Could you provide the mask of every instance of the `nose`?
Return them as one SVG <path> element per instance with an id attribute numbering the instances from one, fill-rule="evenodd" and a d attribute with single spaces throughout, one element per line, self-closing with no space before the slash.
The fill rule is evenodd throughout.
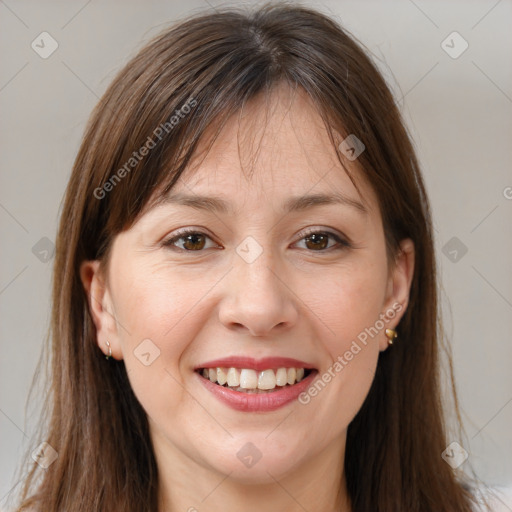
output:
<path id="1" fill-rule="evenodd" d="M 292 327 L 298 320 L 297 296 L 292 292 L 292 286 L 283 271 L 281 265 L 276 264 L 269 248 L 265 250 L 255 261 L 249 263 L 236 254 L 234 258 L 234 269 L 230 272 L 225 291 L 225 296 L 220 306 L 219 313 L 219 320 L 229 329 L 247 330 L 250 335 L 257 337 L 271 336 L 276 332 L 280 333 Z"/>

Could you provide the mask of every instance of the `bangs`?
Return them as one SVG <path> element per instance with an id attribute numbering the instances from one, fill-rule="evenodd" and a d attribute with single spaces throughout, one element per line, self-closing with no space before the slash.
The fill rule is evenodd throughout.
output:
<path id="1" fill-rule="evenodd" d="M 286 84 L 293 92 L 300 88 L 305 92 L 322 118 L 341 167 L 347 174 L 364 202 L 364 198 L 338 147 L 345 138 L 353 134 L 368 148 L 353 162 L 376 194 L 383 219 L 389 253 L 398 246 L 398 237 L 388 228 L 390 221 L 385 212 L 391 212 L 380 201 L 393 195 L 392 184 L 411 164 L 397 161 L 400 156 L 390 144 L 383 143 L 382 136 L 387 128 L 379 113 L 376 100 L 392 105 L 392 99 L 385 83 L 370 64 L 364 77 L 358 67 L 362 64 L 339 57 L 350 51 L 339 28 L 333 24 L 331 34 L 324 26 L 315 33 L 315 25 L 305 40 L 300 26 L 290 26 L 286 37 L 281 37 L 281 24 L 289 21 L 267 18 L 264 9 L 253 18 L 240 17 L 236 12 L 227 12 L 213 20 L 207 15 L 209 39 L 198 38 L 197 33 L 203 19 L 197 18 L 184 22 L 154 39 L 129 63 L 113 82 L 93 116 L 94 124 L 89 127 L 94 147 L 107 149 L 92 151 L 88 160 L 92 182 L 88 184 L 88 196 L 95 196 L 94 204 L 87 205 L 87 216 L 98 218 L 99 232 L 86 232 L 82 244 L 84 259 L 103 259 L 115 234 L 130 228 L 143 213 L 156 204 L 172 189 L 186 169 L 206 156 L 229 118 L 242 112 L 248 101 L 259 98 L 268 107 L 270 96 L 279 84 Z M 373 98 L 361 93 L 368 81 L 373 83 Z M 390 109 L 390 117 L 398 114 Z"/>

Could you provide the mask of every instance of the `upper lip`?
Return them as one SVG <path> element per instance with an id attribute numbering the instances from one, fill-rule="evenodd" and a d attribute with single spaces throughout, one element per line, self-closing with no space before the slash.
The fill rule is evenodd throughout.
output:
<path id="1" fill-rule="evenodd" d="M 231 356 L 224 358 L 218 359 L 199 364 L 193 369 L 196 370 L 207 368 L 224 368 L 253 369 L 257 371 L 263 371 L 268 369 L 281 368 L 295 368 L 314 369 L 314 366 L 306 362 L 291 358 L 285 357 L 268 357 L 260 359 L 257 359 L 250 357 Z"/>

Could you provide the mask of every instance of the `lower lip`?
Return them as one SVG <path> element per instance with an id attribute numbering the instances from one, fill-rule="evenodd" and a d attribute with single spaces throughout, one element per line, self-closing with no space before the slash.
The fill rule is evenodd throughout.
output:
<path id="1" fill-rule="evenodd" d="M 299 395 L 307 389 L 311 384 L 318 372 L 314 369 L 308 376 L 298 383 L 280 388 L 275 391 L 270 391 L 266 393 L 250 393 L 238 392 L 214 383 L 198 374 L 197 375 L 204 386 L 221 401 L 235 410 L 246 412 L 269 412 L 280 408 L 297 399 Z"/>

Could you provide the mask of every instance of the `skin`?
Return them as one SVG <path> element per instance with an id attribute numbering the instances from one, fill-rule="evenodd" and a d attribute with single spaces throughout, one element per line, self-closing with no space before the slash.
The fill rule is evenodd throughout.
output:
<path id="1" fill-rule="evenodd" d="M 361 197 L 338 161 L 319 114 L 303 92 L 291 93 L 286 87 L 279 87 L 273 94 L 268 117 L 261 102 L 255 99 L 227 123 L 209 153 L 184 174 L 172 192 L 219 196 L 230 202 L 236 214 L 213 213 L 175 204 L 162 204 L 147 210 L 133 226 L 115 237 L 106 273 L 101 271 L 98 260 L 82 263 L 81 278 L 90 299 L 90 308 L 97 330 L 97 345 L 107 354 L 106 340 L 111 344 L 113 358 L 124 359 L 133 391 L 147 413 L 160 477 L 160 511 L 256 511 L 351 510 L 346 492 L 343 463 L 347 427 L 362 405 L 373 380 L 379 352 L 388 349 L 384 328 L 395 328 L 406 309 L 413 272 L 414 250 L 412 240 L 404 239 L 395 265 L 388 265 L 382 221 L 373 189 L 364 181 L 356 162 L 344 162 L 357 181 Z M 321 377 L 363 332 L 394 306 L 402 309 L 361 349 L 307 405 L 295 401 L 273 412 L 248 413 L 236 411 L 223 404 L 202 386 L 192 369 L 198 364 L 229 355 L 261 357 L 274 356 L 292 357 L 313 364 Z M 366 213 L 344 204 L 322 205 L 285 215 L 280 208 L 288 197 L 337 191 L 365 206 Z M 249 264 L 235 250 L 247 236 L 253 237 L 264 252 Z M 161 353 L 148 367 L 134 355 L 135 348 L 148 338 Z M 175 250 L 163 244 L 181 228 L 191 226 L 207 236 L 191 242 L 182 238 L 175 242 Z M 333 237 L 323 238 L 319 248 L 304 233 L 307 227 L 324 234 L 327 230 L 350 240 L 352 247 L 342 247 Z M 261 452 L 261 460 L 247 469 L 236 454 L 249 441 Z M 249 166 L 255 174 L 247 176 Z"/>

